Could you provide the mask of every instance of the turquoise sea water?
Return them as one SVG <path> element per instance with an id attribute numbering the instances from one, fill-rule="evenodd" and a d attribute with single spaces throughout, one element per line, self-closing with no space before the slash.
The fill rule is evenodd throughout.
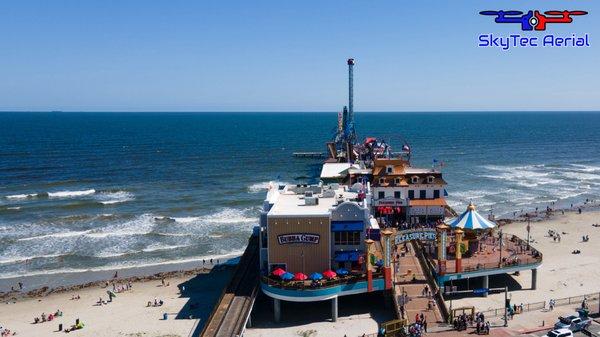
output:
<path id="1" fill-rule="evenodd" d="M 150 264 L 222 255 L 242 251 L 257 217 L 267 184 L 270 180 L 293 183 L 316 182 L 320 169 L 321 159 L 292 159 L 293 151 L 324 151 L 324 142 L 331 138 L 337 113 L 0 113 L 0 278 L 41 273 Z M 414 166 L 430 167 L 434 158 L 445 163 L 444 172 L 450 204 L 461 211 L 469 201 L 475 202 L 483 213 L 492 209 L 497 215 L 508 215 L 514 210 L 529 209 L 555 202 L 563 206 L 600 196 L 600 113 L 357 113 L 357 130 L 360 136 L 379 136 L 396 145 L 403 138 L 411 144 Z"/>

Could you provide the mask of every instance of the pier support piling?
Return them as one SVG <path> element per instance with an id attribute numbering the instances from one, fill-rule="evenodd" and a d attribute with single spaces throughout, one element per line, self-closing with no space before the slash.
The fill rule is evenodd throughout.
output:
<path id="1" fill-rule="evenodd" d="M 332 322 L 336 322 L 338 317 L 338 297 L 334 297 L 331 301 L 332 318 Z"/>
<path id="2" fill-rule="evenodd" d="M 279 323 L 281 319 L 281 307 L 280 300 L 278 299 L 274 299 L 274 319 L 275 323 Z"/>
<path id="3" fill-rule="evenodd" d="M 489 276 L 487 275 L 485 276 L 483 276 L 483 284 L 482 288 L 487 289 L 489 289 Z M 486 291 L 483 293 L 483 297 L 487 297 L 488 295 L 488 291 Z"/>
<path id="4" fill-rule="evenodd" d="M 537 285 L 537 269 L 532 269 L 531 272 L 532 272 L 531 285 L 531 289 L 534 290 L 536 289 Z"/>

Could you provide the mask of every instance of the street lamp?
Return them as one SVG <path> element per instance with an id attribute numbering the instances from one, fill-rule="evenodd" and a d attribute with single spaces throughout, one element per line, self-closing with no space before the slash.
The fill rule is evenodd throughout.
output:
<path id="1" fill-rule="evenodd" d="M 528 214 L 527 216 L 527 228 L 526 226 L 527 232 L 527 251 L 531 250 L 530 249 L 530 228 L 531 230 L 530 223 L 530 218 Z"/>
<path id="2" fill-rule="evenodd" d="M 499 266 L 501 269 L 502 265 L 502 256 L 503 240 L 503 236 L 502 229 L 500 229 L 498 234 L 499 240 L 500 253 L 499 258 Z"/>

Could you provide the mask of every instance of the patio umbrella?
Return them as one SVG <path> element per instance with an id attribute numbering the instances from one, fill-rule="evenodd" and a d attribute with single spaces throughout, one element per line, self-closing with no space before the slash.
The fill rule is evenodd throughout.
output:
<path id="1" fill-rule="evenodd" d="M 323 276 L 329 279 L 332 279 L 336 277 L 337 275 L 336 273 L 331 270 L 325 270 L 327 271 L 323 272 Z"/>
<path id="2" fill-rule="evenodd" d="M 280 276 L 282 280 L 288 281 L 293 279 L 294 278 L 294 274 L 293 274 L 289 272 L 286 272 Z"/>
<path id="3" fill-rule="evenodd" d="M 339 268 L 341 269 L 337 269 L 336 272 L 337 274 L 342 276 L 347 275 L 348 275 L 349 271 L 343 268 Z"/>
<path id="4" fill-rule="evenodd" d="M 299 272 L 294 275 L 294 279 L 300 281 L 306 280 L 309 277 L 306 274 Z"/>
<path id="5" fill-rule="evenodd" d="M 284 271 L 286 270 L 280 269 L 282 268 L 278 268 L 272 271 L 272 275 L 280 277 L 287 272 Z"/>
<path id="6" fill-rule="evenodd" d="M 316 273 L 313 273 L 308 277 L 312 280 L 321 280 L 323 277 L 323 275 L 319 273 L 315 272 Z"/>

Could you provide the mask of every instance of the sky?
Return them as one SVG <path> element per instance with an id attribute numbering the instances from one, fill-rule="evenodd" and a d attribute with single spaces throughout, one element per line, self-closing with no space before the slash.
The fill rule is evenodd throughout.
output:
<path id="1" fill-rule="evenodd" d="M 336 111 L 347 104 L 347 58 L 355 57 L 355 111 L 453 111 L 600 110 L 600 21 L 596 16 L 600 9 L 599 1 L 563 0 L 500 1 L 496 0 L 432 0 L 406 1 L 391 0 L 299 1 L 176 1 L 60 1 L 4 0 L 0 5 L 0 110 L 10 111 Z M 522 32 L 517 24 L 494 24 L 493 18 L 479 15 L 480 10 L 586 10 L 590 14 L 574 18 L 574 23 L 549 25 L 546 32 Z M 566 36 L 588 34 L 591 48 L 522 48 L 507 50 L 477 47 L 479 35 L 490 33 L 501 35 L 519 34 L 542 37 L 547 34 Z"/>

